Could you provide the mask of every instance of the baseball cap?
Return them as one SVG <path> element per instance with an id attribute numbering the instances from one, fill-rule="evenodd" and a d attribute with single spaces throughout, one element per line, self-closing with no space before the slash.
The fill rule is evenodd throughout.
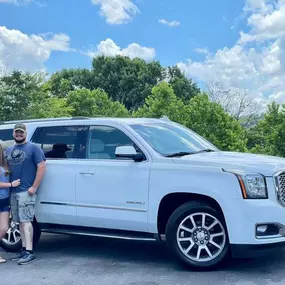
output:
<path id="1" fill-rule="evenodd" d="M 18 131 L 17 130 L 25 132 L 27 131 L 26 126 L 25 124 L 21 123 L 17 123 L 14 127 L 14 131 Z"/>

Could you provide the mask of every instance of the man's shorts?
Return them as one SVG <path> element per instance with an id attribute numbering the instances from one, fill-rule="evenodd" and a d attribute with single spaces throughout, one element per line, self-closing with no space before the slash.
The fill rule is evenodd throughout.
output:
<path id="1" fill-rule="evenodd" d="M 31 196 L 26 190 L 25 192 L 15 193 L 11 192 L 11 201 L 10 199 L 11 208 L 12 218 L 14 222 L 32 222 L 34 218 L 35 212 L 35 207 L 36 199 L 37 195 L 35 194 Z"/>

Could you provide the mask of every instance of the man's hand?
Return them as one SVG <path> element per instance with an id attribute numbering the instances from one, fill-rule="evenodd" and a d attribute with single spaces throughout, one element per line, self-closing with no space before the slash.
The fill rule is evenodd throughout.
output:
<path id="1" fill-rule="evenodd" d="M 32 186 L 32 188 L 31 186 L 28 190 L 28 194 L 31 196 L 32 196 L 36 193 L 37 189 L 36 188 Z"/>

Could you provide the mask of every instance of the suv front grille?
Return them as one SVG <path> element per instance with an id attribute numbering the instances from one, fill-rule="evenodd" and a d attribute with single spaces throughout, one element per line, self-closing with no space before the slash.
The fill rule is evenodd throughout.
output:
<path id="1" fill-rule="evenodd" d="M 277 197 L 279 202 L 282 206 L 285 206 L 285 172 L 282 172 L 275 176 L 275 184 L 277 193 Z"/>

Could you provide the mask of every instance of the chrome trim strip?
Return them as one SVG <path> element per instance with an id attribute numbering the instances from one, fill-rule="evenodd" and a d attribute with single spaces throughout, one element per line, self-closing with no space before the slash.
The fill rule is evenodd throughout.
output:
<path id="1" fill-rule="evenodd" d="M 53 202 L 48 202 L 42 201 L 44 202 L 40 202 L 41 204 L 50 205 L 68 206 L 74 207 L 89 208 L 107 209 L 114 210 L 128 211 L 139 212 L 147 212 L 147 210 L 133 208 L 129 208 L 110 206 L 97 205 L 79 204 L 71 203 Z"/>
<path id="2" fill-rule="evenodd" d="M 146 241 L 156 241 L 156 239 L 154 238 L 146 238 L 132 237 L 116 235 L 110 235 L 106 234 L 82 232 L 78 231 L 69 230 L 51 229 L 41 229 L 42 232 L 51 233 L 60 233 L 76 235 L 92 236 L 99 237 L 110 238 L 127 240 L 131 240 Z"/>

